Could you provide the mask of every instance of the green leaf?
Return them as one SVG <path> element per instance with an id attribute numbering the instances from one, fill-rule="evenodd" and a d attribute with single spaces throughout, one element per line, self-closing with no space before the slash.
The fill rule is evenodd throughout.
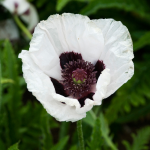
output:
<path id="1" fill-rule="evenodd" d="M 123 143 L 123 144 L 126 148 L 126 150 L 131 150 L 131 148 L 130 143 L 124 140 L 122 143 Z"/>
<path id="2" fill-rule="evenodd" d="M 136 51 L 143 47 L 147 45 L 150 45 L 150 31 L 149 31 L 141 37 L 138 41 L 134 43 L 134 51 Z"/>
<path id="3" fill-rule="evenodd" d="M 129 113 L 127 114 L 125 114 L 121 116 L 119 116 L 115 122 L 118 123 L 124 123 L 138 120 L 139 118 L 145 116 L 148 112 L 149 114 L 150 106 L 150 102 L 147 102 L 146 105 L 142 106 L 141 105 L 139 110 L 139 108 L 136 108 Z"/>
<path id="4" fill-rule="evenodd" d="M 5 139 L 7 144 L 10 145 L 16 142 L 19 138 L 19 133 L 18 129 L 20 124 L 21 116 L 20 118 L 19 113 L 21 102 L 21 92 L 22 90 L 20 89 L 19 82 L 17 64 L 17 58 L 14 53 L 14 51 L 11 44 L 8 40 L 5 40 L 3 43 L 2 57 L 3 57 L 2 62 L 3 64 L 2 69 L 4 70 L 3 73 L 3 77 L 7 79 L 13 80 L 15 84 L 9 84 L 9 86 L 7 88 L 7 94 L 3 96 L 3 100 L 5 98 L 8 100 L 5 100 L 7 105 L 4 107 L 6 108 L 5 113 L 6 117 L 5 124 Z"/>
<path id="5" fill-rule="evenodd" d="M 1 109 L 2 97 L 2 82 L 0 82 L 0 107 L 0 111 L 1 113 Z M 0 52 L 0 81 L 2 80 L 2 74 L 1 61 L 1 50 Z"/>
<path id="6" fill-rule="evenodd" d="M 119 9 L 129 12 L 133 12 L 138 15 L 138 17 L 144 18 L 145 20 L 146 21 L 150 23 L 150 14 L 146 12 L 149 11 L 148 5 L 146 1 L 144 0 L 142 1 L 142 5 L 141 6 L 141 1 L 139 0 L 133 1 L 125 0 L 127 1 L 123 0 L 94 0 L 90 2 L 89 5 L 88 5 L 80 11 L 81 14 L 86 15 L 90 15 L 95 13 L 100 9 L 105 9 L 112 8 Z"/>
<path id="7" fill-rule="evenodd" d="M 105 119 L 102 113 L 101 112 L 100 117 L 101 129 L 102 135 L 109 147 L 113 150 L 117 150 L 116 146 L 114 145 L 109 135 L 109 131 L 110 133 L 109 129 L 108 124 Z"/>
<path id="8" fill-rule="evenodd" d="M 69 138 L 69 136 L 67 136 L 65 137 L 59 141 L 56 145 L 51 148 L 51 150 L 63 150 L 67 143 Z"/>
<path id="9" fill-rule="evenodd" d="M 71 0 L 57 0 L 56 10 L 59 11 Z"/>
<path id="10" fill-rule="evenodd" d="M 18 144 L 20 143 L 17 143 L 8 148 L 8 150 L 20 150 L 18 148 Z"/>
<path id="11" fill-rule="evenodd" d="M 96 116 L 92 110 L 88 112 L 87 112 L 86 116 L 83 120 L 84 122 L 93 127 L 94 127 L 95 122 L 96 118 Z"/>
<path id="12" fill-rule="evenodd" d="M 98 117 L 95 122 L 95 123 L 92 134 L 91 138 L 91 142 L 89 144 L 90 149 L 93 150 L 91 149 L 97 150 L 101 149 L 101 148 L 103 141 L 101 131 L 101 127 L 100 120 Z"/>
<path id="13" fill-rule="evenodd" d="M 150 149 L 145 145 L 149 143 L 150 139 L 150 127 L 146 127 L 142 129 L 137 132 L 137 135 L 134 134 L 133 137 L 133 144 L 131 145 L 130 146 L 129 142 L 125 141 L 123 141 L 123 143 L 125 146 L 127 150 L 146 150 Z"/>
<path id="14" fill-rule="evenodd" d="M 41 127 L 43 138 L 43 146 L 45 150 L 50 150 L 51 146 L 52 148 L 53 142 L 52 135 L 50 131 L 50 124 L 49 119 L 50 121 L 50 115 L 48 114 L 47 113 L 45 109 L 43 109 L 41 116 Z"/>
<path id="15" fill-rule="evenodd" d="M 14 81 L 12 79 L 2 78 L 1 80 L 1 84 L 10 83 L 14 84 Z"/>
<path id="16" fill-rule="evenodd" d="M 135 65 L 135 73 L 133 77 L 116 92 L 116 96 L 112 99 L 111 103 L 107 109 L 105 115 L 109 123 L 109 124 L 113 122 L 117 119 L 119 115 L 123 115 L 128 113 L 131 112 L 131 109 L 134 105 L 134 107 L 138 107 L 146 104 L 146 98 L 150 98 L 149 90 L 150 84 L 149 75 L 150 77 L 150 65 L 149 58 L 150 60 L 150 55 L 146 55 L 145 61 L 143 61 L 139 63 L 134 63 Z"/>
<path id="17" fill-rule="evenodd" d="M 150 127 L 145 127 L 147 128 L 144 128 L 138 131 L 136 136 L 135 134 L 133 138 L 134 141 L 132 146 L 132 150 L 141 150 L 145 149 L 145 145 L 149 142 L 150 138 Z M 148 150 L 147 147 L 146 149 Z"/>
<path id="18" fill-rule="evenodd" d="M 75 145 L 74 145 L 68 150 L 77 150 L 77 146 Z"/>
<path id="19" fill-rule="evenodd" d="M 61 139 L 66 136 L 69 130 L 69 127 L 70 123 L 68 122 L 62 122 L 61 125 L 59 133 L 59 139 Z"/>
<path id="20" fill-rule="evenodd" d="M 71 2 L 71 0 L 57 0 L 56 10 L 59 11 L 60 11 L 66 6 L 68 2 Z M 90 1 L 93 1 L 91 0 L 77 0 L 75 1 L 82 2 L 86 2 L 86 3 Z"/>

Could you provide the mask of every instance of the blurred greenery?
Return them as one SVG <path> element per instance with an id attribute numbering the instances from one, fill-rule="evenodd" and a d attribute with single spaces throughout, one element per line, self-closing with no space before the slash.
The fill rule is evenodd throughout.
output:
<path id="1" fill-rule="evenodd" d="M 88 15 L 91 19 L 108 18 L 112 18 L 123 23 L 129 29 L 133 42 L 135 59 L 134 57 L 135 71 L 135 75 L 114 94 L 108 98 L 104 100 L 101 106 L 95 106 L 92 110 L 88 112 L 86 118 L 83 119 L 83 128 L 85 145 L 87 150 L 150 150 L 150 1 L 148 0 L 68 0 L 28 0 L 37 8 L 40 20 L 44 20 L 53 14 L 66 12 L 75 13 L 79 13 L 84 15 Z M 26 84 L 22 75 L 22 64 L 18 56 L 22 49 L 29 49 L 29 41 L 19 28 L 20 34 L 20 39 L 8 41 L 8 39 L 0 40 L 0 150 L 71 150 L 78 150 L 79 144 L 76 131 L 76 123 L 64 122 L 59 122 L 57 121 L 47 113 L 43 107 L 27 89 Z M 1 6 L 0 7 L 0 22 L 10 18 L 13 19 L 12 15 Z"/>

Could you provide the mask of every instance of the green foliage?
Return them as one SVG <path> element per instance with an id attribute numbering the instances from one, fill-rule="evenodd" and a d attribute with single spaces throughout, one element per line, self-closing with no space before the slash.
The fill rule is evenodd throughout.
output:
<path id="1" fill-rule="evenodd" d="M 2 82 L 0 82 L 0 112 L 1 112 L 1 107 L 2 95 Z M 1 62 L 1 50 L 0 52 L 0 81 L 2 80 L 2 75 Z"/>
<path id="2" fill-rule="evenodd" d="M 69 138 L 69 136 L 67 136 L 65 137 L 59 141 L 56 145 L 51 148 L 51 150 L 63 150 L 67 143 Z"/>
<path id="3" fill-rule="evenodd" d="M 86 119 L 85 117 L 83 120 L 83 121 L 93 127 L 95 123 L 96 118 L 95 114 L 92 110 L 88 112 L 87 113 Z"/>
<path id="4" fill-rule="evenodd" d="M 134 144 L 130 145 L 129 142 L 125 141 L 123 141 L 124 146 L 125 144 L 126 150 L 147 150 L 150 148 L 145 144 L 149 144 L 148 143 L 150 140 L 150 127 L 146 127 L 142 129 L 137 132 L 137 135 L 133 134 L 133 143 Z"/>
<path id="5" fill-rule="evenodd" d="M 98 144 L 102 144 L 102 143 L 103 139 L 102 141 L 101 136 L 103 137 L 105 142 L 107 143 L 106 147 L 110 147 L 113 150 L 117 150 L 116 146 L 114 145 L 110 136 L 109 137 L 110 131 L 110 130 L 107 122 L 102 113 L 101 111 L 99 118 L 96 119 L 96 117 L 93 111 L 91 109 L 91 111 L 86 114 L 88 114 L 86 118 L 87 118 L 89 119 L 83 119 L 84 121 L 85 122 L 91 126 L 94 127 L 93 130 L 92 139 L 94 135 L 94 137 L 95 137 L 99 135 L 101 137 L 96 137 L 99 138 L 100 143 Z M 96 147 L 96 142 L 98 139 L 94 139 L 97 140 L 94 142 L 93 140 L 92 147 L 95 144 Z M 90 119 L 89 118 L 91 118 L 91 122 L 94 122 L 94 125 L 90 123 Z M 100 129 L 100 130 L 99 132 L 98 125 Z M 89 147 L 91 144 L 90 142 Z"/>
<path id="6" fill-rule="evenodd" d="M 150 31 L 147 31 L 149 32 L 145 32 L 147 33 L 143 35 L 138 41 L 134 43 L 134 51 L 136 51 L 140 49 L 141 48 L 142 48 L 147 45 L 150 45 L 150 39 L 149 41 L 150 37 Z"/>
<path id="7" fill-rule="evenodd" d="M 14 51 L 9 41 L 7 39 L 1 46 L 0 44 L 0 49 L 2 60 L 1 65 L 2 63 L 3 77 L 1 80 L 4 84 L 1 84 L 2 89 L 1 87 L 2 92 L 6 91 L 7 93 L 8 94 L 3 94 L 3 96 L 1 96 L 1 100 L 0 119 L 0 128 L 4 130 L 0 130 L 0 134 L 3 138 L 0 139 L 0 148 L 5 149 L 14 143 L 15 143 L 19 140 L 21 140 L 20 149 L 28 149 L 29 146 L 32 149 L 42 147 L 40 148 L 46 149 L 52 146 L 52 137 L 50 133 L 50 129 L 49 122 L 52 121 L 51 118 L 46 112 L 41 105 L 34 104 L 34 110 L 33 108 L 33 104 L 30 104 L 32 103 L 28 101 L 26 105 L 22 104 L 22 99 L 24 91 L 23 87 L 26 86 L 23 77 L 19 77 L 18 70 L 18 63 L 19 61 L 14 53 Z M 50 125 L 53 127 L 58 127 L 54 122 Z M 39 116 L 41 116 L 41 120 L 40 121 Z M 12 83 L 10 84 L 13 80 L 13 85 Z"/>
<path id="8" fill-rule="evenodd" d="M 66 136 L 68 132 L 70 123 L 68 122 L 62 122 L 60 129 L 59 136 L 59 140 L 60 140 Z"/>
<path id="9" fill-rule="evenodd" d="M 28 0 L 34 5 L 38 11 L 40 19 L 41 20 L 47 19 L 49 16 L 58 12 L 63 12 L 80 13 L 88 16 L 92 19 L 105 18 L 113 18 L 116 20 L 120 21 L 127 26 L 133 40 L 135 56 L 134 62 L 135 66 L 135 73 L 131 80 L 125 84 L 112 96 L 104 100 L 101 106 L 94 107 L 91 111 L 87 112 L 87 116 L 83 120 L 84 138 L 86 150 L 115 150 L 117 149 L 122 150 L 122 145 L 120 146 L 121 141 L 125 138 L 123 130 L 127 127 L 131 131 L 135 131 L 135 127 L 131 123 L 137 124 L 136 126 L 137 134 L 133 136 L 133 143 L 126 141 L 123 142 L 127 150 L 146 150 L 150 149 L 148 144 L 150 135 L 150 127 L 143 128 L 143 126 L 147 126 L 150 119 L 150 87 L 150 45 L 150 1 L 146 0 L 64 0 Z M 22 64 L 20 59 L 18 59 L 18 55 L 22 49 L 27 49 L 29 46 L 29 42 L 23 35 L 18 39 L 11 42 L 7 39 L 0 41 L 0 137 L 0 150 L 5 150 L 9 147 L 9 150 L 18 149 L 18 141 L 20 141 L 19 146 L 19 150 L 67 150 L 78 150 L 78 140 L 76 127 L 76 123 L 68 122 L 59 122 L 49 115 L 43 107 L 30 92 L 28 92 L 26 83 L 22 75 Z M 0 22 L 12 17 L 9 12 L 3 11 L 3 7 L 0 7 Z M 134 133 L 130 132 L 126 137 L 128 139 Z"/>
<path id="10" fill-rule="evenodd" d="M 1 84 L 10 83 L 14 84 L 14 81 L 11 79 L 2 78 L 1 80 Z"/>
<path id="11" fill-rule="evenodd" d="M 71 0 L 57 0 L 57 3 L 56 10 L 59 11 Z"/>
<path id="12" fill-rule="evenodd" d="M 100 9 L 105 9 L 110 8 L 119 9 L 129 12 L 127 11 L 132 12 L 136 14 L 140 17 L 146 19 L 146 21 L 150 23 L 150 14 L 146 12 L 149 12 L 149 7 L 148 9 L 147 2 L 144 0 L 142 1 L 142 5 L 140 0 L 129 1 L 131 0 L 94 0 L 92 1 L 84 8 L 83 9 L 80 13 L 85 15 L 89 15 L 95 13 Z"/>
<path id="13" fill-rule="evenodd" d="M 51 148 L 49 147 L 52 147 L 53 143 L 52 134 L 51 136 L 50 129 L 50 124 L 49 123 L 50 117 L 47 113 L 46 110 L 42 110 L 44 111 L 41 113 L 41 126 L 42 124 L 41 128 L 43 135 L 43 142 L 42 146 L 43 144 L 43 149 L 47 150 Z"/>
<path id="14" fill-rule="evenodd" d="M 150 97 L 150 93 L 148 92 L 149 90 L 150 82 L 149 78 L 150 74 L 149 66 L 150 68 L 150 63 L 149 61 L 150 55 L 146 55 L 145 61 L 140 63 L 135 63 L 135 73 L 133 78 L 124 85 L 117 91 L 116 95 L 112 100 L 111 105 L 107 108 L 106 115 L 107 120 L 108 118 L 109 123 L 113 122 L 118 116 L 121 112 L 121 114 L 128 113 L 132 110 L 131 109 L 132 106 L 136 107 L 147 104 L 146 103 L 146 98 L 149 99 Z M 138 92 L 138 96 L 137 94 Z M 112 113 L 113 111 L 113 115 Z"/>
<path id="15" fill-rule="evenodd" d="M 15 144 L 8 148 L 8 150 L 19 150 L 18 147 L 18 143 Z"/>
<path id="16" fill-rule="evenodd" d="M 109 147 L 111 147 L 112 150 L 117 150 L 116 146 L 114 144 L 111 139 L 109 135 L 110 133 L 110 132 L 107 121 L 105 119 L 102 113 L 101 112 L 100 117 L 101 129 L 102 135 Z"/>
<path id="17" fill-rule="evenodd" d="M 88 144 L 91 150 L 93 149 L 96 150 L 101 150 L 101 148 L 103 141 L 102 137 L 101 128 L 100 120 L 98 117 L 95 122 L 95 123 L 91 137 L 91 142 Z"/>

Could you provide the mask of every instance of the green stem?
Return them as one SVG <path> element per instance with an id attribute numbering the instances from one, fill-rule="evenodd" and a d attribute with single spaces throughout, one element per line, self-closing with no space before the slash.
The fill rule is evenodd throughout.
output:
<path id="1" fill-rule="evenodd" d="M 77 123 L 77 129 L 79 142 L 79 149 L 81 150 L 85 150 L 84 145 L 84 141 L 82 127 L 82 120 L 79 120 Z"/>
<path id="2" fill-rule="evenodd" d="M 14 15 L 14 20 L 15 20 L 17 24 L 20 28 L 27 36 L 31 41 L 32 35 L 29 31 L 20 20 L 18 16 L 16 15 Z"/>
<path id="3" fill-rule="evenodd" d="M 2 79 L 2 75 L 1 62 L 1 54 L 0 57 L 0 114 L 1 112 L 1 105 L 2 101 L 1 103 L 2 99 L 2 85 L 1 81 Z"/>

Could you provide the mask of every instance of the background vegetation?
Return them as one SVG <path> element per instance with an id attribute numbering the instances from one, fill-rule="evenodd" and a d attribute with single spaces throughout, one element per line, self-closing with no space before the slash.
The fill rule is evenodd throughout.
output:
<path id="1" fill-rule="evenodd" d="M 49 15 L 66 12 L 77 13 L 88 15 L 91 19 L 106 18 L 113 18 L 122 22 L 130 31 L 134 46 L 134 55 L 135 73 L 131 80 L 122 86 L 117 92 L 107 99 L 103 100 L 102 106 L 95 106 L 91 111 L 87 113 L 87 117 L 83 121 L 84 138 L 86 146 L 86 150 L 150 150 L 150 1 L 148 0 L 69 0 L 29 0 L 35 6 L 38 11 L 39 16 L 41 21 L 47 19 Z M 14 41 L 4 40 L 0 40 L 0 150 L 71 150 L 78 150 L 78 141 L 76 129 L 76 123 L 66 122 L 58 122 L 46 112 L 42 106 L 26 88 L 26 84 L 23 78 L 21 68 L 22 64 L 18 56 L 22 49 L 29 49 L 29 41 L 24 36 L 24 35 L 20 29 L 20 38 Z M 12 17 L 10 13 L 5 11 L 1 5 L 0 8 L 0 21 L 7 19 Z"/>

